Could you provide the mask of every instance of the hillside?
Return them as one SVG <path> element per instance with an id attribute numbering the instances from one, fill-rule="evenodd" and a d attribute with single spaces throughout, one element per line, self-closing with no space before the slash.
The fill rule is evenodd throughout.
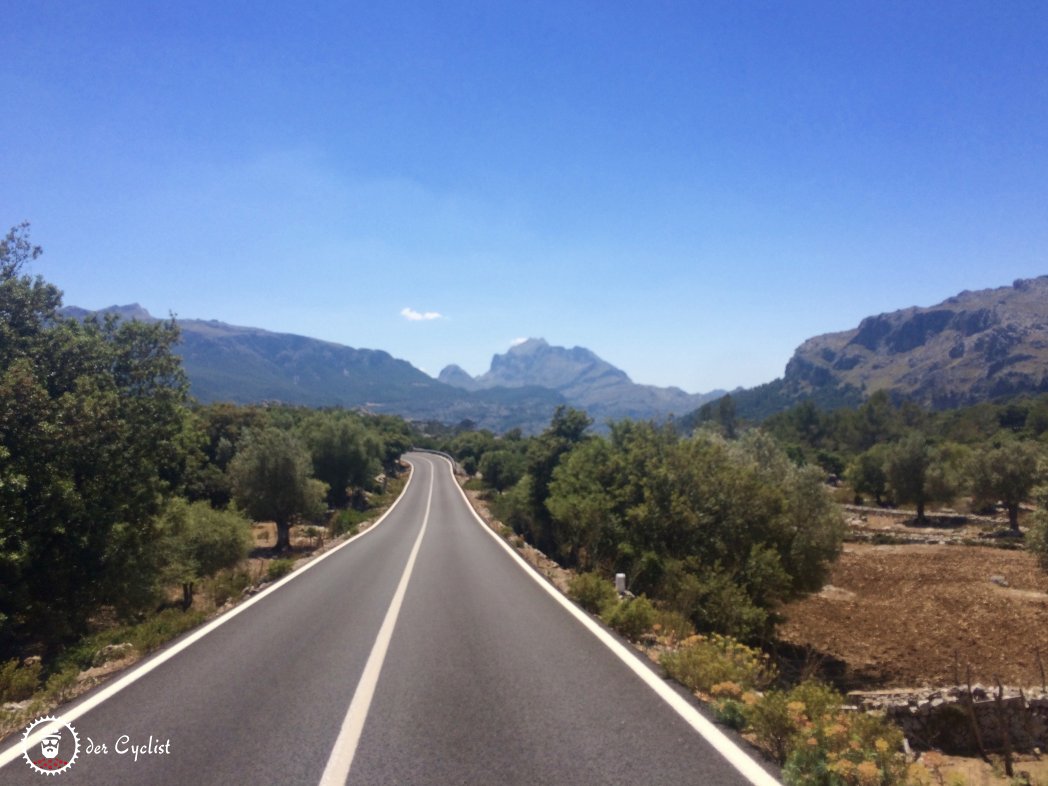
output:
<path id="1" fill-rule="evenodd" d="M 976 291 L 965 291 L 934 306 L 910 308 L 866 318 L 854 329 L 814 337 L 802 343 L 789 362 L 781 379 L 754 389 L 733 393 L 740 416 L 759 419 L 808 398 L 828 407 L 855 404 L 874 391 L 883 390 L 933 409 L 943 409 L 1022 394 L 1048 392 L 1048 276 L 1015 281 L 1012 286 Z"/>
<path id="2" fill-rule="evenodd" d="M 580 347 L 568 348 L 552 346 L 542 339 L 529 339 L 492 358 L 490 370 L 474 379 L 457 366 L 449 366 L 441 372 L 439 380 L 466 390 L 482 390 L 509 389 L 535 386 L 555 391 L 571 405 L 585 410 L 597 421 L 622 418 L 648 419 L 686 413 L 709 400 L 718 398 L 724 391 L 694 395 L 677 388 L 664 388 L 635 384 L 626 373 L 600 358 L 590 350 Z"/>

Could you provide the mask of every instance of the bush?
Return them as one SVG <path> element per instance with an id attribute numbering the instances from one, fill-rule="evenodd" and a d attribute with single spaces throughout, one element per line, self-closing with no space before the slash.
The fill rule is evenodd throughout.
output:
<path id="1" fill-rule="evenodd" d="M 13 659 L 0 666 L 0 703 L 21 701 L 30 698 L 39 687 L 42 667 L 39 661 L 24 664 L 17 659 Z"/>
<path id="2" fill-rule="evenodd" d="M 710 692 L 713 686 L 723 683 L 734 683 L 745 691 L 764 688 L 776 678 L 777 672 L 767 655 L 756 649 L 748 647 L 731 638 L 715 634 L 711 636 L 694 636 L 684 641 L 678 650 L 664 653 L 660 662 L 671 676 L 693 691 Z"/>
<path id="3" fill-rule="evenodd" d="M 267 580 L 271 581 L 275 581 L 289 574 L 294 569 L 294 560 L 286 558 L 281 558 L 270 562 L 267 569 Z"/>
<path id="4" fill-rule="evenodd" d="M 360 525 L 369 515 L 365 512 L 352 509 L 340 510 L 330 526 L 331 533 L 333 537 L 337 537 L 347 533 L 352 536 L 356 534 Z"/>
<path id="5" fill-rule="evenodd" d="M 907 769 L 905 759 L 899 754 L 903 739 L 901 731 L 881 717 L 863 713 L 842 711 L 843 697 L 830 687 L 816 682 L 805 682 L 788 691 L 772 691 L 747 705 L 744 716 L 759 745 L 783 765 L 783 781 L 788 786 L 888 786 L 906 783 Z"/>
<path id="6" fill-rule="evenodd" d="M 140 653 L 145 654 L 158 648 L 174 638 L 197 626 L 205 620 L 206 615 L 197 611 L 182 611 L 178 609 L 167 609 L 124 631 L 123 640 L 130 641 Z"/>
<path id="7" fill-rule="evenodd" d="M 579 574 L 573 577 L 569 585 L 569 596 L 590 613 L 601 614 L 617 602 L 617 593 L 613 585 L 597 573 L 592 572 Z"/>
<path id="8" fill-rule="evenodd" d="M 656 609 L 652 629 L 663 642 L 672 645 L 685 640 L 696 634 L 695 628 L 689 619 L 678 611 L 666 609 Z"/>
<path id="9" fill-rule="evenodd" d="M 1037 511 L 1033 518 L 1033 522 L 1027 533 L 1026 541 L 1029 549 L 1037 558 L 1042 568 L 1048 572 L 1048 488 L 1038 489 L 1037 498 L 1039 503 Z"/>
<path id="10" fill-rule="evenodd" d="M 655 610 L 651 603 L 644 595 L 635 598 L 623 600 L 606 612 L 605 621 L 611 627 L 627 638 L 636 640 L 651 629 L 655 620 Z"/>
<path id="11" fill-rule="evenodd" d="M 239 597 L 247 587 L 252 584 L 251 576 L 246 569 L 221 571 L 203 583 L 204 593 L 210 597 L 214 606 L 219 607 L 231 599 Z"/>

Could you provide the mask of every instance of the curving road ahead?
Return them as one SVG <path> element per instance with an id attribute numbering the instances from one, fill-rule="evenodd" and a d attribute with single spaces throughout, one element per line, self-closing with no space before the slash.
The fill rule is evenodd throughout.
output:
<path id="1" fill-rule="evenodd" d="M 57 778 L 72 784 L 505 784 L 773 784 L 777 781 L 702 718 L 690 696 L 663 681 L 646 662 L 556 595 L 475 518 L 443 458 L 414 452 L 406 457 L 414 469 L 406 491 L 381 523 L 200 631 L 170 646 L 116 681 L 60 709 L 58 716 L 79 732 L 79 759 Z M 0 783 L 46 783 L 21 757 L 22 742 L 10 738 L 0 753 Z"/>

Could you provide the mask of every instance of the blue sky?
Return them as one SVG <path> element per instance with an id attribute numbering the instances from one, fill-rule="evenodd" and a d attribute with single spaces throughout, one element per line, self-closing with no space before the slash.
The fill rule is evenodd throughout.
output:
<path id="1" fill-rule="evenodd" d="M 1048 272 L 1048 5 L 1041 2 L 588 2 L 524 3 L 30 2 L 0 0 L 0 224 L 28 221 L 45 252 L 34 269 L 64 290 L 66 303 L 92 308 L 138 301 L 156 315 L 209 318 L 388 351 L 435 375 L 448 362 L 478 374 L 517 337 L 540 336 L 555 344 L 587 346 L 643 383 L 679 386 L 693 392 L 758 384 L 779 377 L 794 348 L 808 336 L 853 327 L 863 317 Z"/>

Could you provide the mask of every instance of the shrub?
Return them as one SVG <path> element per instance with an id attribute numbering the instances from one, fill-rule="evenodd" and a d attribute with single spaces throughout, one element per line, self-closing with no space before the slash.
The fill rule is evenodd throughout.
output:
<path id="1" fill-rule="evenodd" d="M 213 604 L 217 607 L 221 606 L 229 600 L 240 596 L 246 588 L 252 584 L 251 576 L 246 569 L 222 571 L 204 582 L 204 591 L 211 599 Z"/>
<path id="2" fill-rule="evenodd" d="M 39 661 L 24 664 L 17 659 L 13 659 L 0 666 L 0 703 L 21 701 L 30 698 L 39 687 L 42 667 Z"/>
<path id="3" fill-rule="evenodd" d="M 276 559 L 270 562 L 267 569 L 267 580 L 271 581 L 275 581 L 289 574 L 294 569 L 294 560 L 286 558 Z"/>
<path id="4" fill-rule="evenodd" d="M 655 610 L 651 603 L 644 595 L 635 598 L 623 600 L 606 612 L 605 620 L 608 625 L 629 639 L 638 639 L 652 628 L 655 620 Z"/>
<path id="5" fill-rule="evenodd" d="M 124 640 L 130 641 L 138 651 L 144 654 L 152 651 L 203 622 L 206 617 L 201 611 L 182 611 L 178 609 L 167 609 L 128 629 L 124 634 Z"/>
<path id="6" fill-rule="evenodd" d="M 685 640 L 697 633 L 690 620 L 678 611 L 666 609 L 656 609 L 652 629 L 664 643 L 672 645 Z"/>
<path id="7" fill-rule="evenodd" d="M 683 642 L 678 650 L 664 653 L 660 662 L 672 677 L 692 690 L 709 693 L 714 685 L 722 683 L 735 683 L 743 690 L 760 689 L 770 684 L 776 677 L 776 670 L 767 655 L 756 649 L 748 647 L 731 638 L 715 634 L 710 636 L 693 636 Z"/>
<path id="8" fill-rule="evenodd" d="M 842 710 L 843 698 L 830 687 L 816 682 L 805 682 L 788 691 L 772 691 L 755 701 L 749 702 L 745 712 L 746 719 L 759 744 L 783 765 L 783 781 L 788 786 L 890 786 L 906 783 L 907 766 L 899 751 L 902 746 L 902 732 L 881 717 Z"/>
<path id="9" fill-rule="evenodd" d="M 617 600 L 617 594 L 613 585 L 597 573 L 592 572 L 579 574 L 572 578 L 569 585 L 569 596 L 585 609 L 592 613 L 600 614 L 611 607 Z"/>
<path id="10" fill-rule="evenodd" d="M 353 509 L 340 510 L 332 522 L 330 527 L 332 536 L 337 537 L 347 533 L 351 535 L 357 534 L 359 526 L 367 517 L 367 513 Z"/>

